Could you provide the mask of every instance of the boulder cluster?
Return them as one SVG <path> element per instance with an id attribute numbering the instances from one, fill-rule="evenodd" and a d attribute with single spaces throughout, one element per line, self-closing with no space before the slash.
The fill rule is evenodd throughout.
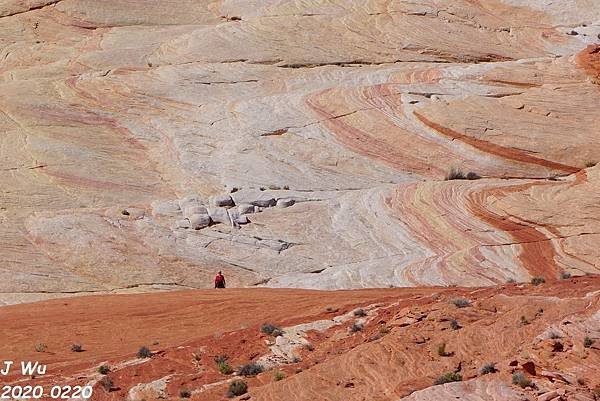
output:
<path id="1" fill-rule="evenodd" d="M 237 204 L 229 194 L 224 194 L 211 197 L 208 202 L 204 202 L 200 197 L 195 195 L 187 196 L 173 202 L 163 203 L 154 207 L 155 214 L 172 215 L 176 215 L 180 217 L 175 223 L 175 228 L 200 230 L 214 224 L 224 224 L 239 228 L 239 226 L 249 223 L 247 215 L 261 212 L 264 208 L 273 207 L 285 208 L 291 206 L 296 202 L 293 199 L 283 198 L 278 199 L 271 197 L 262 196 L 256 199 Z"/>

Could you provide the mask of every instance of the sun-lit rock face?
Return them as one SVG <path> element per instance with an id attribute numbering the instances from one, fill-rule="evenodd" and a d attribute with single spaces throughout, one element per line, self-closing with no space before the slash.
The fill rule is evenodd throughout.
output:
<path id="1" fill-rule="evenodd" d="M 571 0 L 566 3 L 533 0 L 437 1 L 166 1 L 13 1 L 0 3 L 0 187 L 0 302 L 9 303 L 73 293 L 212 286 L 212 274 L 221 268 L 232 286 L 264 285 L 323 289 L 427 285 L 487 285 L 542 276 L 551 281 L 561 274 L 599 273 L 599 167 L 591 167 L 600 157 L 600 103 L 598 46 L 600 11 L 593 0 Z M 453 167 L 480 179 L 443 181 Z M 210 197 L 230 194 L 234 204 L 212 205 Z"/>

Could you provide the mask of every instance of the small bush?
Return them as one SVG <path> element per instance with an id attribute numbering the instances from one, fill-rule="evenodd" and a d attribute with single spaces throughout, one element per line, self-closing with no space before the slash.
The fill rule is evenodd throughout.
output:
<path id="1" fill-rule="evenodd" d="M 450 302 L 453 304 L 458 308 L 463 308 L 467 307 L 471 305 L 471 303 L 468 299 L 462 298 L 457 298 L 455 299 L 454 299 Z"/>
<path id="2" fill-rule="evenodd" d="M 98 368 L 98 372 L 103 375 L 105 375 L 109 373 L 110 371 L 110 367 L 107 365 L 102 365 Z"/>
<path id="3" fill-rule="evenodd" d="M 221 363 L 226 362 L 230 359 L 229 358 L 227 355 L 218 355 L 214 357 L 214 360 L 216 364 L 217 364 Z"/>
<path id="4" fill-rule="evenodd" d="M 497 372 L 496 365 L 495 363 L 486 363 L 480 370 L 480 372 L 482 375 L 491 374 Z"/>
<path id="5" fill-rule="evenodd" d="M 233 373 L 233 369 L 226 361 L 222 361 L 217 363 L 217 367 L 220 373 L 224 375 L 228 375 L 232 373 Z"/>
<path id="6" fill-rule="evenodd" d="M 111 378 L 107 376 L 104 376 L 99 382 L 99 384 L 104 390 L 108 392 L 113 388 L 113 384 L 114 384 Z"/>
<path id="7" fill-rule="evenodd" d="M 248 387 L 245 381 L 241 380 L 236 380 L 232 382 L 231 382 L 227 393 L 227 397 L 229 398 L 233 398 L 247 393 L 247 391 Z"/>
<path id="8" fill-rule="evenodd" d="M 471 171 L 466 175 L 466 179 L 469 180 L 477 180 L 481 178 L 477 173 Z"/>
<path id="9" fill-rule="evenodd" d="M 535 285 L 536 286 L 540 285 L 544 283 L 545 283 L 545 279 L 542 277 L 533 277 L 531 280 L 531 284 Z"/>
<path id="10" fill-rule="evenodd" d="M 512 383 L 513 385 L 517 385 L 522 388 L 526 388 L 531 386 L 532 382 L 522 373 L 521 372 L 517 372 L 512 375 Z"/>
<path id="11" fill-rule="evenodd" d="M 561 273 L 561 279 L 566 280 L 571 278 L 572 277 L 570 273 L 566 272 L 562 272 L 564 273 Z"/>
<path id="12" fill-rule="evenodd" d="M 144 346 L 141 346 L 137 353 L 138 358 L 142 358 L 142 359 L 146 358 L 150 358 L 152 356 L 152 352 L 151 351 L 148 347 Z"/>
<path id="13" fill-rule="evenodd" d="M 190 398 L 192 394 L 192 393 L 189 389 L 185 388 L 181 388 L 179 392 L 180 398 Z"/>
<path id="14" fill-rule="evenodd" d="M 261 332 L 272 336 L 275 337 L 283 335 L 283 331 L 278 327 L 268 323 L 261 325 Z"/>
<path id="15" fill-rule="evenodd" d="M 45 352 L 47 349 L 48 348 L 46 344 L 40 343 L 39 343 L 35 345 L 35 348 L 36 352 Z"/>
<path id="16" fill-rule="evenodd" d="M 462 180 L 466 179 L 466 177 L 462 170 L 456 167 L 452 167 L 448 173 L 446 174 L 445 179 L 446 181 L 451 180 Z"/>
<path id="17" fill-rule="evenodd" d="M 75 343 L 76 344 L 72 344 L 70 348 L 72 352 L 82 352 L 83 350 L 83 348 L 81 344 Z"/>
<path id="18" fill-rule="evenodd" d="M 349 330 L 351 333 L 355 333 L 363 330 L 363 325 L 355 322 L 350 326 Z"/>
<path id="19" fill-rule="evenodd" d="M 520 318 L 520 324 L 522 325 L 526 325 L 530 324 L 529 320 L 523 315 Z"/>
<path id="20" fill-rule="evenodd" d="M 357 317 L 363 317 L 367 316 L 367 314 L 365 310 L 361 308 L 357 309 L 356 309 L 353 314 Z"/>
<path id="21" fill-rule="evenodd" d="M 461 328 L 461 327 L 457 321 L 456 319 L 451 319 L 450 322 L 450 326 L 452 329 L 453 330 L 457 330 Z"/>
<path id="22" fill-rule="evenodd" d="M 251 364 L 244 365 L 240 367 L 238 371 L 239 375 L 248 377 L 255 376 L 263 372 L 263 368 L 262 366 L 255 363 L 249 363 Z"/>
<path id="23" fill-rule="evenodd" d="M 447 344 L 443 343 L 438 346 L 437 352 L 439 356 L 446 357 L 451 355 L 451 353 L 448 353 L 446 350 L 446 345 Z"/>
<path id="24" fill-rule="evenodd" d="M 549 338 L 552 339 L 559 339 L 563 337 L 558 333 L 553 331 L 549 334 Z"/>
<path id="25" fill-rule="evenodd" d="M 277 381 L 283 380 L 285 378 L 285 374 L 283 372 L 279 371 L 276 371 L 274 375 L 274 380 Z"/>
<path id="26" fill-rule="evenodd" d="M 451 372 L 447 372 L 441 376 L 436 379 L 434 383 L 436 385 L 444 384 L 446 383 L 462 381 L 462 377 L 460 373 Z"/>
<path id="27" fill-rule="evenodd" d="M 587 336 L 584 338 L 583 345 L 585 348 L 589 348 L 593 345 L 594 341 L 594 340 Z"/>
<path id="28" fill-rule="evenodd" d="M 585 167 L 588 168 L 590 168 L 596 166 L 597 162 L 593 161 L 586 161 L 585 163 Z"/>

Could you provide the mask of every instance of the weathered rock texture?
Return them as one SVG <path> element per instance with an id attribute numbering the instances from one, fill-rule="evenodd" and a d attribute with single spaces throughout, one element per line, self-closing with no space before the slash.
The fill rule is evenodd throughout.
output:
<path id="1" fill-rule="evenodd" d="M 431 285 L 487 285 L 542 276 L 549 282 L 563 273 L 599 273 L 600 167 L 587 167 L 600 160 L 599 57 L 600 10 L 595 0 L 544 1 L 540 0 L 332 1 L 225 0 L 221 1 L 13 0 L 0 3 L 0 302 L 10 303 L 75 293 L 127 291 L 209 286 L 214 270 L 223 270 L 232 286 L 262 285 L 325 288 Z M 235 214 L 226 198 L 209 222 L 201 210 L 186 210 L 179 201 L 191 195 L 189 207 L 211 206 L 210 197 L 229 193 L 246 214 Z M 481 180 L 442 181 L 452 166 L 479 174 Z M 265 209 L 251 215 L 247 205 Z"/>

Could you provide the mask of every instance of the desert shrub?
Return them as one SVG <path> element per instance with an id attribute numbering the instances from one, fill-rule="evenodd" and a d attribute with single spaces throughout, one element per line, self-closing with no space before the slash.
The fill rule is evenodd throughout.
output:
<path id="1" fill-rule="evenodd" d="M 512 375 L 512 383 L 513 385 L 517 385 L 522 388 L 531 387 L 532 383 L 524 374 L 520 372 L 517 372 Z"/>
<path id="2" fill-rule="evenodd" d="M 540 285 L 544 283 L 545 283 L 545 279 L 542 277 L 533 277 L 531 280 L 531 284 L 535 285 L 536 286 Z"/>
<path id="3" fill-rule="evenodd" d="M 480 373 L 483 375 L 494 373 L 497 371 L 495 363 L 487 363 L 480 369 Z"/>
<path id="4" fill-rule="evenodd" d="M 283 380 L 285 378 L 285 374 L 283 372 L 279 371 L 276 371 L 274 375 L 274 380 L 277 381 Z"/>
<path id="5" fill-rule="evenodd" d="M 585 167 L 589 168 L 592 167 L 596 166 L 597 162 L 593 161 L 586 161 L 585 163 Z"/>
<path id="6" fill-rule="evenodd" d="M 263 372 L 263 367 L 260 365 L 255 363 L 252 363 L 241 366 L 238 371 L 239 375 L 248 377 L 253 376 L 255 376 L 262 372 Z"/>
<path id="7" fill-rule="evenodd" d="M 105 375 L 109 373 L 110 371 L 110 367 L 107 365 L 102 365 L 98 368 L 98 372 L 103 375 Z"/>
<path id="8" fill-rule="evenodd" d="M 436 379 L 434 383 L 436 385 L 444 384 L 446 383 L 462 381 L 462 377 L 460 373 L 452 372 L 447 372 Z"/>
<path id="9" fill-rule="evenodd" d="M 549 338 L 552 339 L 559 339 L 563 337 L 557 332 L 553 331 L 549 334 Z"/>
<path id="10" fill-rule="evenodd" d="M 450 322 L 450 326 L 452 329 L 453 330 L 457 330 L 461 328 L 461 327 L 456 319 L 451 319 Z"/>
<path id="11" fill-rule="evenodd" d="M 570 273 L 566 272 L 562 272 L 564 273 L 561 273 L 561 279 L 566 280 L 566 279 L 570 279 L 572 277 Z"/>
<path id="12" fill-rule="evenodd" d="M 82 352 L 83 350 L 83 348 L 81 344 L 75 343 L 73 344 L 72 344 L 70 348 L 72 352 Z"/>
<path id="13" fill-rule="evenodd" d="M 351 333 L 355 333 L 363 330 L 363 325 L 355 322 L 350 326 L 349 330 Z"/>
<path id="14" fill-rule="evenodd" d="M 367 314 L 365 310 L 361 308 L 357 309 L 356 309 L 353 314 L 357 317 L 363 317 L 367 316 Z"/>
<path id="15" fill-rule="evenodd" d="M 37 343 L 35 346 L 36 353 L 37 352 L 45 352 L 47 349 L 48 348 L 46 344 L 42 343 Z"/>
<path id="16" fill-rule="evenodd" d="M 228 356 L 223 354 L 224 355 L 218 355 L 214 357 L 214 362 L 217 364 L 221 363 L 226 362 L 230 359 L 229 358 Z"/>
<path id="17" fill-rule="evenodd" d="M 446 345 L 445 343 L 441 343 L 438 347 L 437 351 L 438 355 L 444 357 L 452 355 L 446 351 Z"/>
<path id="18" fill-rule="evenodd" d="M 585 348 L 589 348 L 593 345 L 594 341 L 594 340 L 587 336 L 584 338 L 583 345 Z"/>
<path id="19" fill-rule="evenodd" d="M 477 173 L 470 171 L 472 172 L 467 173 L 466 178 L 468 180 L 477 180 L 481 178 Z"/>
<path id="20" fill-rule="evenodd" d="M 530 324 L 529 320 L 523 315 L 520 318 L 520 324 L 522 325 L 526 325 Z"/>
<path id="21" fill-rule="evenodd" d="M 99 385 L 103 388 L 108 392 L 109 391 L 113 388 L 113 384 L 114 384 L 111 378 L 107 376 L 105 376 L 99 381 Z"/>
<path id="22" fill-rule="evenodd" d="M 233 373 L 233 369 L 228 363 L 226 360 L 221 360 L 217 362 L 217 368 L 221 374 L 228 375 L 232 373 Z"/>
<path id="23" fill-rule="evenodd" d="M 236 380 L 232 382 L 231 381 L 227 394 L 227 398 L 231 398 L 242 395 L 247 393 L 248 386 L 247 385 L 245 381 L 241 380 Z"/>
<path id="24" fill-rule="evenodd" d="M 214 357 L 215 364 L 216 363 L 217 364 L 217 368 L 220 373 L 226 375 L 233 373 L 233 368 L 229 365 L 228 361 L 229 357 L 226 355 L 218 355 Z"/>
<path id="25" fill-rule="evenodd" d="M 445 179 L 446 181 L 451 180 L 462 180 L 466 179 L 466 177 L 462 170 L 456 167 L 452 167 L 448 173 L 446 174 Z"/>
<path id="26" fill-rule="evenodd" d="M 457 298 L 455 299 L 454 299 L 450 302 L 453 304 L 458 308 L 462 308 L 467 307 L 471 305 L 471 303 L 468 299 L 462 298 Z"/>
<path id="27" fill-rule="evenodd" d="M 261 332 L 272 336 L 275 337 L 283 335 L 283 331 L 280 328 L 269 323 L 266 323 L 261 326 Z"/>
<path id="28" fill-rule="evenodd" d="M 192 393 L 189 389 L 185 388 L 181 388 L 179 392 L 180 397 L 183 398 L 190 398 L 192 394 Z"/>
<path id="29" fill-rule="evenodd" d="M 152 352 L 151 351 L 148 347 L 144 346 L 141 346 L 137 353 L 138 358 L 149 358 L 152 356 Z"/>

